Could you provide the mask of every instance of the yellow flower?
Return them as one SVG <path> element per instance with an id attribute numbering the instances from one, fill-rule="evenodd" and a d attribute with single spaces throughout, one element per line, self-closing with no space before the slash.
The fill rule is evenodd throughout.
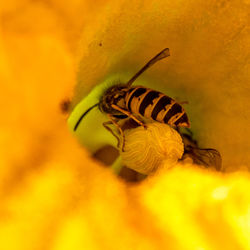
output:
<path id="1" fill-rule="evenodd" d="M 0 52 L 1 116 L 0 147 L 0 249 L 61 249 L 250 249 L 249 173 L 244 171 L 249 169 L 249 85 L 249 1 L 217 1 L 213 0 L 173 1 L 93 1 L 1 1 Z M 137 70 L 153 55 L 165 47 L 171 48 L 171 57 L 145 73 L 139 80 L 140 84 L 158 89 L 179 100 L 190 102 L 185 107 L 189 115 L 196 138 L 204 147 L 215 147 L 222 153 L 224 170 L 236 173 L 220 173 L 198 168 L 192 165 L 179 165 L 172 170 L 164 171 L 134 186 L 121 180 L 99 162 L 91 159 L 90 148 L 80 146 L 67 128 L 66 119 L 59 107 L 63 100 L 73 96 L 73 107 L 77 105 L 94 87 L 115 75 L 125 79 Z M 102 125 L 95 131 L 89 123 L 89 140 L 94 133 L 102 135 Z"/>

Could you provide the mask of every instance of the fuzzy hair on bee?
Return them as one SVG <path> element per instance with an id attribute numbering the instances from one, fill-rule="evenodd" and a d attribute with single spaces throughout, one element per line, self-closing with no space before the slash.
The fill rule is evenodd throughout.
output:
<path id="1" fill-rule="evenodd" d="M 124 130 L 125 139 L 125 143 L 124 150 L 120 149 L 120 154 L 123 164 L 128 167 L 138 172 L 143 174 L 148 175 L 154 174 L 157 170 L 163 169 L 167 169 L 173 167 L 182 156 L 184 152 L 184 145 L 181 137 L 179 133 L 174 129 L 168 125 L 163 123 L 153 122 L 148 122 L 147 125 L 147 129 L 144 129 L 141 125 L 136 128 Z"/>
<path id="2" fill-rule="evenodd" d="M 190 123 L 187 115 L 183 107 L 172 98 L 158 91 L 141 86 L 131 86 L 136 79 L 146 70 L 158 61 L 170 56 L 169 49 L 165 48 L 148 62 L 126 83 L 122 83 L 112 86 L 105 91 L 101 97 L 100 101 L 85 111 L 74 126 L 74 131 L 76 131 L 80 123 L 90 110 L 96 107 L 99 107 L 100 111 L 106 114 L 109 119 L 109 121 L 103 123 L 103 126 L 117 138 L 118 142 L 122 141 L 124 145 L 124 135 L 119 122 L 120 120 L 128 118 L 133 119 L 137 124 L 146 128 L 147 126 L 143 120 L 147 119 L 170 125 L 172 127 L 190 127 Z M 122 136 L 122 140 L 121 141 L 109 127 L 110 123 L 116 126 Z"/>

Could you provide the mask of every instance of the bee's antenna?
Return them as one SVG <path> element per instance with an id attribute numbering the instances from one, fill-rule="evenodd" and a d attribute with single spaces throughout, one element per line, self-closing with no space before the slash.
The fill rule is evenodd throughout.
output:
<path id="1" fill-rule="evenodd" d="M 99 103 L 98 103 L 94 105 L 85 111 L 79 119 L 76 124 L 74 128 L 74 131 L 76 131 L 76 130 L 79 125 L 81 121 L 87 113 L 95 107 L 99 105 Z"/>
<path id="2" fill-rule="evenodd" d="M 131 86 L 134 81 L 146 70 L 158 61 L 167 57 L 170 56 L 169 48 L 166 48 L 164 49 L 154 57 L 145 65 L 126 83 L 127 86 Z"/>

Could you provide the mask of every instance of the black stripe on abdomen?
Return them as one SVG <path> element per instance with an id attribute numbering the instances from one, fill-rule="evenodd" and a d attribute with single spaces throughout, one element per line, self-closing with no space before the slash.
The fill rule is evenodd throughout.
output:
<path id="1" fill-rule="evenodd" d="M 145 88 L 137 88 L 132 94 L 129 99 L 128 102 L 128 106 L 127 104 L 128 110 L 131 110 L 131 103 L 134 97 L 138 97 L 146 92 L 148 90 Z"/>
<path id="2" fill-rule="evenodd" d="M 140 105 L 139 109 L 139 113 L 143 116 L 145 112 L 145 110 L 148 106 L 153 104 L 153 101 L 154 99 L 159 97 L 160 93 L 156 91 L 152 90 L 150 91 L 149 91 L 143 99 Z"/>
<path id="3" fill-rule="evenodd" d="M 151 118 L 154 120 L 156 120 L 158 114 L 161 110 L 165 109 L 165 107 L 171 103 L 172 98 L 171 98 L 167 96 L 162 96 L 154 108 L 152 112 Z"/>
<path id="4" fill-rule="evenodd" d="M 184 113 L 179 119 L 174 122 L 174 123 L 177 127 L 179 124 L 186 123 L 188 126 L 189 124 L 188 118 L 186 113 Z"/>
<path id="5" fill-rule="evenodd" d="M 177 114 L 182 112 L 182 107 L 177 103 L 175 103 L 169 110 L 165 116 L 163 120 L 165 121 L 163 122 L 167 124 L 171 117 Z"/>

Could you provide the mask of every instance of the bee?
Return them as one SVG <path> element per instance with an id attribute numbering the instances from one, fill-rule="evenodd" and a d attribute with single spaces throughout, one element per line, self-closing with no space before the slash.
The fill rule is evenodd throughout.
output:
<path id="1" fill-rule="evenodd" d="M 99 103 L 94 105 L 84 112 L 75 125 L 74 130 L 75 131 L 86 114 L 95 107 L 99 107 L 100 111 L 108 115 L 109 121 L 103 123 L 103 126 L 113 134 L 118 140 L 118 148 L 120 141 L 118 137 L 109 126 L 111 124 L 115 125 L 121 135 L 122 135 L 123 147 L 124 149 L 124 134 L 119 122 L 120 120 L 128 118 L 134 120 L 137 124 L 147 128 L 145 121 L 147 119 L 167 124 L 174 128 L 179 127 L 190 127 L 190 123 L 187 115 L 183 107 L 172 98 L 158 91 L 142 86 L 131 86 L 141 74 L 158 61 L 170 56 L 169 49 L 165 48 L 150 60 L 126 83 L 120 83 L 108 88 L 101 98 Z"/>

